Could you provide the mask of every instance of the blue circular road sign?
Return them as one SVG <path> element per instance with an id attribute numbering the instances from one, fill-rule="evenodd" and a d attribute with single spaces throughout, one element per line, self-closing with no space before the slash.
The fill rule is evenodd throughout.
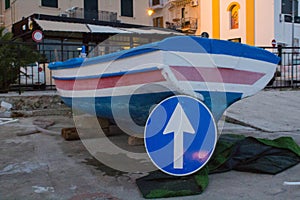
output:
<path id="1" fill-rule="evenodd" d="M 180 95 L 178 96 L 173 96 L 164 100 L 154 108 L 148 118 L 145 128 L 145 144 L 147 152 L 152 161 L 159 169 L 168 174 L 178 176 L 183 176 L 191 174 L 202 168 L 209 160 L 215 148 L 217 137 L 217 128 L 212 114 L 205 104 L 198 100 L 188 96 Z"/>

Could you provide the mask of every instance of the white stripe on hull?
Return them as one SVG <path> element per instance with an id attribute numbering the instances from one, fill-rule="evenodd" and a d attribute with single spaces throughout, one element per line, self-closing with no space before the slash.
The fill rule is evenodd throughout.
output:
<path id="1" fill-rule="evenodd" d="M 257 72 L 269 74 L 269 73 L 274 74 L 275 70 L 274 64 L 258 60 L 241 57 L 236 57 L 227 55 L 211 54 L 205 54 L 182 52 L 171 52 L 158 51 L 154 52 L 138 55 L 134 57 L 126 58 L 114 61 L 105 62 L 91 65 L 74 68 L 63 69 L 59 70 L 53 70 L 53 76 L 59 78 L 78 77 L 92 76 L 104 74 L 109 73 L 126 72 L 128 71 L 145 69 L 153 67 L 157 67 L 162 68 L 167 65 L 167 66 L 208 67 L 214 68 L 215 67 L 220 67 L 253 72 Z"/>
<path id="2" fill-rule="evenodd" d="M 72 90 L 65 90 L 57 89 L 61 96 L 66 97 L 100 97 L 121 96 L 126 95 L 141 94 L 158 93 L 165 92 L 176 91 L 176 88 L 169 84 L 169 85 L 165 82 L 160 82 L 154 84 L 148 85 L 150 84 L 142 84 L 130 86 L 126 86 L 111 88 L 102 89 L 88 90 L 78 90 L 80 91 Z M 240 93 L 244 93 L 249 90 L 254 86 L 248 85 L 233 84 L 213 83 L 206 83 L 192 82 L 180 81 L 179 84 L 186 88 L 193 88 L 193 91 L 197 91 L 197 92 L 201 91 L 224 92 Z M 148 86 L 149 87 L 151 86 L 151 91 L 144 89 Z M 191 92 L 190 90 L 186 92 Z"/>

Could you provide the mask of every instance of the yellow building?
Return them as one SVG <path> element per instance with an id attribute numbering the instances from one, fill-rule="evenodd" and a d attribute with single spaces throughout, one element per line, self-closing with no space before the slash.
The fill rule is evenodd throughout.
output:
<path id="1" fill-rule="evenodd" d="M 161 1 L 154 0 L 150 2 L 150 7 L 154 10 L 153 19 L 153 26 L 169 27 L 174 28 L 185 33 L 199 35 L 203 32 L 207 32 L 212 38 L 221 39 L 229 39 L 254 45 L 255 31 L 254 33 L 255 15 L 255 0 L 238 0 L 234 1 L 230 0 L 159 0 Z"/>
<path id="2" fill-rule="evenodd" d="M 270 46 L 273 39 L 285 46 L 290 46 L 293 40 L 299 43 L 300 33 L 299 0 L 150 0 L 149 6 L 154 12 L 152 16 L 154 26 L 166 27 L 172 28 L 185 33 L 199 35 L 203 32 L 207 32 L 211 38 L 235 41 L 258 46 Z M 292 6 L 294 9 L 294 23 L 291 23 L 292 11 Z M 294 35 L 294 39 L 291 39 L 292 35 Z M 293 6 L 291 2 L 295 2 Z"/>

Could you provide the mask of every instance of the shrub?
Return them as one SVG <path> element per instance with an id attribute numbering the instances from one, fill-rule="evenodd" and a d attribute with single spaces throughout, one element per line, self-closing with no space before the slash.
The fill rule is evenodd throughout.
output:
<path id="1" fill-rule="evenodd" d="M 37 46 L 33 45 L 24 45 L 17 40 L 13 40 L 13 36 L 11 32 L 5 33 L 3 26 L 0 30 L 0 92 L 7 92 L 10 85 L 14 83 L 18 80 L 21 67 L 37 61 L 41 58 L 40 54 L 34 48 Z"/>

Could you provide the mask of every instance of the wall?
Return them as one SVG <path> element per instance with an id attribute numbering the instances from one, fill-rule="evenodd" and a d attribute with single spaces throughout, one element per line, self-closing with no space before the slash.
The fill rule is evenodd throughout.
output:
<path id="1" fill-rule="evenodd" d="M 58 8 L 54 8 L 46 7 L 41 6 L 41 0 L 18 0 L 14 1 L 11 1 L 12 3 L 11 7 L 5 11 L 5 26 L 11 28 L 12 24 L 22 19 L 22 17 L 27 17 L 34 13 L 53 15 L 57 16 L 62 13 L 65 13 L 68 8 L 76 7 L 83 8 L 83 0 L 58 0 Z M 151 20 L 149 16 L 147 15 L 146 11 L 148 7 L 148 1 L 134 0 L 134 17 L 124 17 L 120 16 L 120 11 L 121 9 L 120 4 L 120 0 L 99 0 L 99 10 L 115 12 L 119 13 L 118 14 L 118 19 L 123 23 L 128 23 L 144 25 L 150 25 Z"/>
<path id="2" fill-rule="evenodd" d="M 212 37 L 212 2 L 211 0 L 199 0 L 200 2 L 200 20 L 199 27 L 200 31 L 198 32 L 206 32 Z"/>
<path id="3" fill-rule="evenodd" d="M 62 13 L 66 13 L 66 10 L 74 6 L 81 7 L 83 7 L 83 0 L 63 0 L 65 1 L 59 0 L 58 3 L 58 8 L 45 7 L 41 6 L 41 1 L 39 0 L 18 0 L 14 1 L 11 1 L 11 7 L 5 11 L 6 21 L 5 23 L 6 27 L 11 27 L 11 25 L 18 21 L 20 21 L 23 17 L 27 17 L 34 13 L 53 15 L 57 16 Z"/>
<path id="4" fill-rule="evenodd" d="M 134 0 L 133 3 L 134 10 L 133 11 L 134 16 L 133 18 L 129 17 L 124 17 L 120 16 L 121 11 L 120 0 L 116 1 L 119 3 L 118 9 L 119 19 L 123 23 L 128 23 L 144 25 L 151 25 L 152 23 L 151 16 L 150 18 L 147 14 L 147 10 L 149 6 L 148 1 L 146 0 Z M 110 0 L 105 0 L 108 1 L 112 1 Z"/>
<path id="5" fill-rule="evenodd" d="M 151 19 L 152 18 L 147 15 L 147 9 L 149 6 L 149 5 L 148 1 L 144 0 L 133 0 L 133 17 L 127 17 L 121 16 L 121 1 L 119 0 L 99 0 L 99 10 L 101 10 L 113 12 L 117 12 L 118 14 L 118 20 L 119 20 L 123 23 L 127 23 L 143 25 L 150 25 L 152 21 Z"/>
<path id="6" fill-rule="evenodd" d="M 271 43 L 275 36 L 274 34 L 275 25 L 275 21 L 278 21 L 278 16 L 280 15 L 275 15 L 274 8 L 275 10 L 275 3 L 277 2 L 278 6 L 280 4 L 280 0 L 266 0 L 260 1 L 262 0 L 256 0 L 255 3 L 255 45 L 258 46 L 271 46 Z"/>

